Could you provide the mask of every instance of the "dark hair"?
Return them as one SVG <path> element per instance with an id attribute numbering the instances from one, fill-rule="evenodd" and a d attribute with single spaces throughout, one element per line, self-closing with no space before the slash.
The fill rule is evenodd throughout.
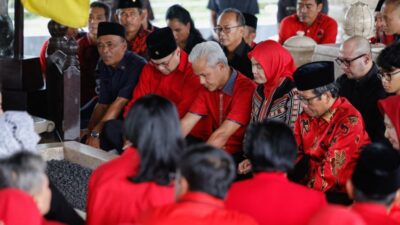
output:
<path id="1" fill-rule="evenodd" d="M 110 7 L 106 4 L 102 2 L 97 1 L 90 3 L 90 8 L 103 8 L 105 12 L 105 16 L 107 21 L 109 21 L 111 17 L 111 11 Z"/>
<path id="2" fill-rule="evenodd" d="M 138 99 L 133 105 L 126 118 L 123 127 L 125 136 L 137 150 L 140 156 L 140 167 L 137 175 L 131 178 L 133 182 L 137 183 L 153 181 L 161 185 L 169 185 L 171 181 L 171 173 L 175 172 L 177 158 L 184 146 L 184 141 L 182 137 L 178 115 L 175 106 L 169 101 L 163 97 L 156 95 L 148 95 Z"/>
<path id="3" fill-rule="evenodd" d="M 259 172 L 266 171 L 268 172 L 279 171 L 287 172 L 293 168 L 297 154 L 297 145 L 292 130 L 284 123 L 272 120 L 267 120 L 263 122 L 250 124 L 245 137 L 244 148 L 246 155 L 252 163 L 253 172 Z"/>
<path id="4" fill-rule="evenodd" d="M 232 8 L 228 8 L 224 10 L 223 10 L 221 14 L 220 15 L 227 13 L 234 13 L 236 16 L 236 20 L 239 26 L 244 26 L 245 24 L 245 19 L 243 15 L 238 9 Z"/>
<path id="5" fill-rule="evenodd" d="M 379 67 L 380 67 L 385 71 L 390 72 L 397 68 L 400 68 L 400 56 L 399 58 L 400 52 L 400 42 L 396 42 L 389 45 L 381 51 L 377 59 L 377 63 Z"/>
<path id="6" fill-rule="evenodd" d="M 313 93 L 318 96 L 318 95 L 320 96 L 326 92 L 330 92 L 333 98 L 337 98 L 339 94 L 339 88 L 338 83 L 334 82 L 331 83 L 323 86 L 318 87 L 313 89 Z M 318 98 L 321 99 L 321 97 Z"/>
<path id="7" fill-rule="evenodd" d="M 363 147 L 351 178 L 353 185 L 354 200 L 361 202 L 374 202 L 386 205 L 390 205 L 394 201 L 400 182 L 399 178 L 400 172 L 400 159 L 397 151 L 390 146 L 382 143 L 373 143 Z"/>
<path id="8" fill-rule="evenodd" d="M 231 184 L 235 177 L 236 171 L 234 162 L 231 156 L 222 150 L 216 148 L 205 144 L 201 144 L 199 145 L 195 145 L 190 148 L 182 155 L 178 164 L 178 169 L 183 177 L 188 181 L 190 191 L 195 191 L 204 192 L 223 200 Z"/>
<path id="9" fill-rule="evenodd" d="M 190 14 L 185 8 L 178 4 L 175 4 L 168 8 L 167 12 L 166 13 L 166 18 L 164 19 L 169 20 L 176 19 L 180 22 L 186 25 L 189 23 L 190 23 L 190 33 L 192 33 L 198 36 L 201 36 L 201 32 L 196 29 L 192 18 Z"/>
<path id="10" fill-rule="evenodd" d="M 317 4 L 317 5 L 322 4 L 323 4 L 323 0 L 315 0 Z"/>

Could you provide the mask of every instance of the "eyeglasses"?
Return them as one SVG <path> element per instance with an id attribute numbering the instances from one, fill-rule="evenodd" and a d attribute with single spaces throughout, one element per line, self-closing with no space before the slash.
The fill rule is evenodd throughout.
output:
<path id="1" fill-rule="evenodd" d="M 346 67 L 349 67 L 353 61 L 354 61 L 366 55 L 367 54 L 363 54 L 361 55 L 360 55 L 352 59 L 342 59 L 338 57 L 335 60 L 335 61 L 340 67 L 343 63 Z"/>
<path id="2" fill-rule="evenodd" d="M 392 73 L 380 71 L 379 70 L 377 74 L 379 79 L 382 80 L 384 79 L 388 81 L 389 83 L 392 79 L 392 76 L 396 75 L 400 73 L 400 70 L 392 72 L 390 72 Z"/>
<path id="3" fill-rule="evenodd" d="M 226 33 L 224 34 L 229 34 L 233 28 L 241 27 L 244 25 L 236 25 L 238 26 L 224 27 L 216 27 L 213 29 L 216 34 L 220 34 L 222 32 Z"/>
<path id="4" fill-rule="evenodd" d="M 172 53 L 170 57 L 167 61 L 160 63 L 156 63 L 152 60 L 149 61 L 151 65 L 152 65 L 157 68 L 162 67 L 167 68 L 172 60 L 173 56 L 173 55 Z"/>
<path id="5" fill-rule="evenodd" d="M 306 98 L 304 97 L 299 95 L 298 97 L 300 101 L 307 105 L 309 105 L 313 102 L 311 101 L 321 96 L 323 95 L 321 94 L 308 98 Z"/>

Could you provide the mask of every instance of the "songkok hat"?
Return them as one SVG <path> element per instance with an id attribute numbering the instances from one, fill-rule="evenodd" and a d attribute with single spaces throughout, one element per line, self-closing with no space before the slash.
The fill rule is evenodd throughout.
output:
<path id="1" fill-rule="evenodd" d="M 300 67 L 294 72 L 293 76 L 297 89 L 301 91 L 314 89 L 318 87 L 324 86 L 333 82 L 334 82 L 334 63 L 331 61 L 319 61 L 305 64 Z"/>
<path id="2" fill-rule="evenodd" d="M 352 176 L 352 184 L 365 195 L 384 196 L 395 192 L 399 189 L 400 162 L 399 153 L 391 147 L 376 143 L 365 146 L 363 149 L 358 160 Z"/>
<path id="3" fill-rule="evenodd" d="M 258 20 L 256 16 L 251 14 L 245 13 L 243 13 L 243 15 L 245 19 L 245 25 L 252 27 L 255 29 L 257 29 L 257 24 Z"/>
<path id="4" fill-rule="evenodd" d="M 163 58 L 167 56 L 177 49 L 177 45 L 171 29 L 168 27 L 164 27 L 166 28 L 161 28 L 152 32 L 153 33 L 149 34 L 146 40 L 147 47 L 149 54 L 150 58 L 155 60 Z"/>
<path id="5" fill-rule="evenodd" d="M 28 113 L 20 111 L 8 111 L 3 114 L 0 117 L 0 158 L 2 158 L 10 156 L 16 152 L 23 150 L 30 151 L 36 151 L 36 147 L 40 139 L 38 135 L 34 130 L 34 123 L 32 117 Z"/>
<path id="6" fill-rule="evenodd" d="M 125 28 L 121 25 L 117 23 L 109 22 L 100 22 L 98 26 L 97 38 L 103 35 L 116 35 L 121 37 L 125 39 Z"/>
<path id="7" fill-rule="evenodd" d="M 119 0 L 117 9 L 130 8 L 136 8 L 143 9 L 143 5 L 141 0 Z"/>

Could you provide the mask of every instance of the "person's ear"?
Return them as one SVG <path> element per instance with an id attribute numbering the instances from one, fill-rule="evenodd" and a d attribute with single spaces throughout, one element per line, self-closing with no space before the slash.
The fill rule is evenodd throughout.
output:
<path id="1" fill-rule="evenodd" d="M 182 176 L 177 176 L 175 183 L 175 200 L 178 201 L 183 195 L 189 191 L 189 185 L 187 179 Z"/>
<path id="2" fill-rule="evenodd" d="M 346 183 L 346 190 L 348 195 L 350 199 L 354 199 L 354 187 L 351 180 L 349 179 Z"/>
<path id="3" fill-rule="evenodd" d="M 317 11 L 320 12 L 322 11 L 323 7 L 323 3 L 318 4 L 317 2 Z"/>

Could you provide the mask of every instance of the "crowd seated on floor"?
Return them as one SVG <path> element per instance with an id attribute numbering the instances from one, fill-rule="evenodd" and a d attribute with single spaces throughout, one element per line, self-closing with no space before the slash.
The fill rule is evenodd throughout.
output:
<path id="1" fill-rule="evenodd" d="M 165 16 L 166 27 L 155 27 L 148 21 L 148 1 L 118 0 L 113 14 L 112 7 L 100 0 L 90 3 L 88 26 L 89 32 L 80 37 L 71 34 L 78 42 L 78 55 L 81 71 L 81 116 L 82 122 L 81 143 L 115 154 L 116 158 L 97 167 L 90 176 L 87 189 L 85 219 L 80 217 L 49 177 L 45 161 L 36 148 L 41 138 L 35 132 L 32 118 L 25 112 L 2 110 L 0 96 L 0 225 L 29 224 L 107 225 L 228 224 L 294 225 L 337 224 L 383 225 L 400 224 L 400 56 L 400 2 L 396 0 L 380 1 L 376 11 L 376 37 L 371 40 L 355 35 L 341 43 L 338 57 L 332 61 L 316 61 L 297 66 L 291 54 L 281 45 L 300 30 L 319 44 L 335 44 L 339 26 L 334 18 L 327 15 L 327 0 L 298 0 L 292 13 L 281 19 L 279 27 L 279 41 L 267 40 L 254 43 L 258 9 L 257 1 L 225 1 L 209 0 L 214 34 L 208 39 L 197 30 L 189 10 L 179 5 L 170 5 Z M 375 61 L 372 56 L 371 43 L 386 44 Z M 46 69 L 46 51 L 48 43 L 44 43 L 41 62 Z M 344 73 L 335 80 L 335 63 Z M 279 0 L 280 5 L 292 3 Z"/>

